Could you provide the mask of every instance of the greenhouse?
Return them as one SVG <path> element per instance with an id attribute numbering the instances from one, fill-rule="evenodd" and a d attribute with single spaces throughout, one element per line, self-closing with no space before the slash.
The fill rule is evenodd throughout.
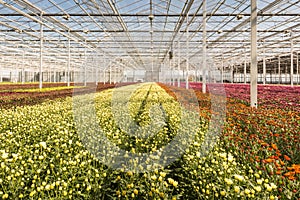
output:
<path id="1" fill-rule="evenodd" d="M 296 0 L 71 0 L 0 0 L 0 198 L 5 199 L 222 199 L 295 199 L 300 200 L 300 80 L 299 66 L 300 54 L 300 1 Z"/>

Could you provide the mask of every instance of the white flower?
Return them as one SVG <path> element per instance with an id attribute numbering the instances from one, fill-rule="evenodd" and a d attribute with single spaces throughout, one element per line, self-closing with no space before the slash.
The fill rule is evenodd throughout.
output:
<path id="1" fill-rule="evenodd" d="M 227 184 L 229 185 L 233 184 L 233 181 L 230 179 L 224 178 L 226 179 L 224 179 Z"/>
<path id="2" fill-rule="evenodd" d="M 47 146 L 46 142 L 40 142 L 40 146 L 44 148 L 45 150 L 47 147 Z"/>
<path id="3" fill-rule="evenodd" d="M 226 158 L 227 154 L 225 153 L 221 153 L 218 155 L 222 158 Z"/>
<path id="4" fill-rule="evenodd" d="M 240 175 L 235 174 L 234 176 L 236 180 L 243 181 L 244 179 L 244 177 Z"/>
<path id="5" fill-rule="evenodd" d="M 16 159 L 18 156 L 18 154 L 12 153 L 12 157 Z"/>
<path id="6" fill-rule="evenodd" d="M 2 153 L 2 158 L 5 159 L 7 159 L 9 156 L 9 154 L 5 152 Z"/>
<path id="7" fill-rule="evenodd" d="M 274 183 L 270 183 L 270 186 L 274 189 L 278 188 L 277 187 Z"/>
<path id="8" fill-rule="evenodd" d="M 234 160 L 234 159 L 232 155 L 228 155 L 228 161 L 231 162 Z"/>

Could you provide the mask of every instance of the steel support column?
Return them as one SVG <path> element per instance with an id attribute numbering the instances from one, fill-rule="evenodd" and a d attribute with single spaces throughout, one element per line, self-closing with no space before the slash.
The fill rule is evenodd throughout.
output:
<path id="1" fill-rule="evenodd" d="M 202 59 L 203 63 L 202 70 L 202 92 L 205 93 L 206 93 L 206 62 L 206 31 L 206 0 L 203 0 L 203 25 L 202 42 L 203 43 L 202 50 Z"/>
<path id="2" fill-rule="evenodd" d="M 244 84 L 248 83 L 247 82 L 247 76 L 246 78 L 247 74 L 247 70 L 246 72 L 247 68 L 247 61 L 246 52 L 245 50 L 244 57 Z"/>
<path id="3" fill-rule="evenodd" d="M 222 54 L 221 67 L 221 83 L 223 83 L 224 79 L 224 58 Z"/>
<path id="4" fill-rule="evenodd" d="M 294 79 L 293 81 L 294 76 L 292 75 L 294 75 L 293 68 L 294 63 L 293 54 L 293 50 L 294 44 L 293 46 L 293 41 L 291 38 L 291 58 L 290 65 L 291 63 L 290 68 L 290 83 L 292 87 L 293 85 Z M 291 31 L 291 35 L 292 37 L 292 33 Z"/>
<path id="5" fill-rule="evenodd" d="M 67 85 L 69 88 L 70 84 L 70 68 L 71 56 L 70 47 L 71 49 L 70 44 L 70 38 L 68 38 L 68 56 L 67 71 L 67 77 L 66 75 L 67 81 Z M 70 29 L 68 32 L 68 35 L 70 35 Z"/>
<path id="6" fill-rule="evenodd" d="M 42 75 L 43 71 L 43 25 L 41 22 L 40 27 L 40 59 L 39 74 L 39 89 L 42 89 L 43 85 L 42 87 L 43 82 L 42 84 L 43 80 L 43 73 Z M 43 20 L 42 18 L 42 14 L 41 17 L 41 21 Z"/>
<path id="7" fill-rule="evenodd" d="M 178 83 L 177 81 L 177 87 L 180 87 L 180 69 L 181 57 L 180 59 L 181 55 L 180 42 L 180 40 L 178 40 L 178 49 L 179 53 L 178 58 L 178 74 L 177 79 Z"/>
<path id="8" fill-rule="evenodd" d="M 25 58 L 24 60 L 25 56 L 25 52 L 23 49 L 22 56 L 22 70 L 21 74 L 22 72 L 21 79 L 22 84 L 24 84 L 25 80 Z"/>
<path id="9" fill-rule="evenodd" d="M 297 52 L 296 68 L 297 66 L 296 70 L 298 71 L 296 71 L 297 75 L 297 86 L 299 83 L 299 55 Z"/>
<path id="10" fill-rule="evenodd" d="M 98 85 L 98 72 L 99 68 L 98 63 L 99 65 L 99 59 L 97 55 L 96 59 L 95 63 L 96 61 L 95 66 L 95 84 Z"/>
<path id="11" fill-rule="evenodd" d="M 111 73 L 112 71 L 111 66 L 111 62 L 109 65 L 109 84 L 113 83 L 112 82 L 112 78 Z"/>
<path id="12" fill-rule="evenodd" d="M 280 60 L 281 62 L 280 56 L 279 54 L 278 59 L 278 74 L 279 82 L 278 80 L 279 84 L 281 84 L 281 65 Z"/>
<path id="13" fill-rule="evenodd" d="M 87 57 L 86 53 L 87 55 L 86 51 L 86 47 L 85 46 L 84 53 L 84 64 L 83 62 L 84 66 L 84 86 L 87 86 Z"/>
<path id="14" fill-rule="evenodd" d="M 2 63 L 0 63 L 0 82 L 3 82 L 3 78 L 2 69 Z"/>
<path id="15" fill-rule="evenodd" d="M 257 108 L 257 0 L 251 0 L 251 65 L 250 72 L 251 70 L 250 93 L 250 103 L 251 107 L 253 107 Z"/>
<path id="16" fill-rule="evenodd" d="M 266 63 L 265 52 L 265 48 L 263 51 L 263 85 L 267 84 L 266 83 Z"/>
<path id="17" fill-rule="evenodd" d="M 186 55 L 187 53 L 186 58 L 186 84 L 185 88 L 188 89 L 189 89 L 189 79 L 188 81 L 189 75 L 189 34 L 188 19 L 188 14 L 187 12 L 186 21 L 187 26 L 186 31 L 186 49 L 187 47 Z"/>

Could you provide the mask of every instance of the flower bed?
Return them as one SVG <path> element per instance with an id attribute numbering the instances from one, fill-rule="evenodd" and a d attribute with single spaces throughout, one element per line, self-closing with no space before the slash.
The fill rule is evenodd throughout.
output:
<path id="1" fill-rule="evenodd" d="M 200 108 L 196 117 L 190 112 L 195 106 L 190 93 L 183 89 L 153 84 L 143 84 L 129 97 L 129 105 L 125 99 L 126 93 L 132 86 L 125 87 L 117 93 L 110 89 L 94 94 L 79 95 L 73 98 L 58 99 L 31 106 L 17 107 L 13 109 L 2 109 L 0 113 L 0 163 L 0 195 L 5 199 L 146 199 L 295 199 L 299 197 L 299 138 L 300 119 L 298 113 L 278 109 L 275 113 L 265 109 L 252 109 L 229 98 L 226 106 L 227 114 L 222 133 L 219 138 L 214 138 L 213 145 L 203 149 L 203 142 L 207 142 L 207 130 L 213 116 L 212 96 L 195 91 Z M 190 137 L 179 137 L 174 148 L 181 152 L 172 163 L 165 163 L 169 156 L 163 152 L 165 146 L 180 136 L 180 127 L 184 130 L 190 130 Z M 131 155 L 144 155 L 145 153 L 153 155 L 143 160 L 132 159 Z M 142 128 L 136 127 L 125 119 L 129 116 Z M 120 157 L 118 149 L 122 149 L 128 153 L 124 157 Z M 95 122 L 90 112 L 95 111 L 97 117 Z M 123 109 L 128 109 L 127 115 L 122 115 Z M 198 119 L 197 124 L 193 124 L 194 117 Z M 113 145 L 102 145 L 106 142 Z M 280 123 L 282 119 L 286 123 Z M 184 126 L 179 124 L 185 122 Z"/>
<path id="2" fill-rule="evenodd" d="M 246 104 L 234 98 L 227 98 L 227 117 L 222 136 L 223 148 L 228 152 L 234 152 L 237 160 L 241 165 L 251 167 L 250 173 L 248 173 L 248 178 L 257 176 L 258 181 L 262 186 L 265 182 L 258 179 L 266 180 L 268 182 L 273 181 L 278 187 L 273 196 L 280 197 L 283 199 L 293 199 L 299 196 L 300 160 L 300 121 L 299 108 L 289 109 L 283 109 L 282 107 L 270 109 L 268 105 L 259 107 L 259 109 L 252 109 Z M 199 99 L 205 99 L 206 102 L 211 102 L 210 97 L 212 94 L 202 94 L 196 84 L 192 84 Z M 232 88 L 242 88 L 229 84 L 225 85 L 225 90 L 233 92 Z M 235 92 L 242 97 L 245 89 L 241 89 Z M 212 88 L 217 89 L 223 85 L 214 85 Z M 161 85 L 168 91 L 170 86 Z M 282 87 L 275 87 L 276 90 L 282 91 Z M 293 90 L 288 96 L 293 96 L 295 91 Z M 210 115 L 205 115 L 209 121 Z M 227 96 L 231 97 L 227 92 Z M 260 172 L 255 174 L 255 171 Z M 268 88 L 270 91 L 272 88 Z"/>
<path id="3" fill-rule="evenodd" d="M 23 84 L 19 83 L 12 83 L 14 84 L 8 83 L 2 83 L 4 84 L 0 84 L 0 91 L 7 90 L 5 91 L 9 91 L 17 89 L 34 89 L 34 88 L 38 89 L 39 87 L 39 83 L 27 83 Z M 52 87 L 60 87 L 67 86 L 67 83 L 43 83 L 43 87 L 49 88 Z M 70 86 L 74 86 L 74 83 L 70 83 Z"/>
<path id="4" fill-rule="evenodd" d="M 276 108 L 300 111 L 300 87 L 298 86 L 290 87 L 292 86 L 278 85 L 258 85 L 258 105 L 263 107 L 270 108 Z M 224 88 L 226 93 L 226 97 L 237 99 L 242 101 L 248 104 L 250 103 L 250 84 L 208 84 L 207 88 L 207 92 L 211 92 L 214 93 L 214 89 Z M 190 83 L 190 87 L 197 90 L 202 91 L 202 83 Z"/>
<path id="5" fill-rule="evenodd" d="M 17 86 L 22 86 L 19 84 L 15 84 L 11 87 L 8 85 L 6 89 L 0 90 L 0 108 L 11 108 L 16 106 L 33 105 L 43 102 L 46 100 L 52 100 L 57 98 L 61 98 L 78 94 L 89 93 L 97 91 L 100 91 L 111 88 L 118 87 L 125 85 L 131 84 L 133 83 L 112 84 L 108 84 L 98 83 L 97 88 L 95 83 L 91 83 L 86 87 L 82 87 L 82 84 L 76 84 L 76 86 L 71 86 L 71 88 L 63 87 L 64 88 L 58 87 L 56 91 L 56 86 L 63 85 L 59 83 L 57 84 L 50 84 L 51 87 L 47 88 L 43 88 L 42 90 L 36 89 L 36 84 L 31 85 L 29 84 L 24 84 L 31 86 L 28 88 L 26 87 L 17 89 Z M 8 87 L 10 91 L 8 92 Z M 46 83 L 44 86 L 46 87 Z"/>

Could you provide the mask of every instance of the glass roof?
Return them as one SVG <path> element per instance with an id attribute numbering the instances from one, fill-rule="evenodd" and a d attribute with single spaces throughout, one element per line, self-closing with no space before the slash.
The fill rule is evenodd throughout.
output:
<path id="1" fill-rule="evenodd" d="M 68 48 L 70 48 L 72 66 L 75 70 L 85 59 L 83 55 L 90 54 L 97 55 L 100 60 L 106 59 L 115 61 L 124 67 L 130 69 L 143 69 L 147 70 L 152 67 L 158 68 L 164 63 L 169 62 L 169 52 L 172 51 L 174 60 L 181 57 L 181 64 L 183 68 L 187 59 L 193 66 L 201 64 L 203 33 L 203 1 L 184 0 L 53 0 L 0 0 L 0 42 L 1 66 L 8 68 L 23 63 L 29 68 L 39 67 L 39 54 L 42 48 L 45 66 L 60 68 L 66 64 L 68 55 Z M 250 60 L 250 0 L 216 0 L 206 2 L 206 12 L 207 50 L 209 59 L 218 64 L 221 59 L 235 63 L 244 62 L 245 57 Z M 291 39 L 294 51 L 299 51 L 300 0 L 257 0 L 258 12 L 258 59 L 262 59 L 262 51 L 266 57 L 270 58 L 291 52 Z M 100 68 L 105 68 L 106 62 L 100 62 Z M 41 37 L 43 40 L 41 48 Z"/>

